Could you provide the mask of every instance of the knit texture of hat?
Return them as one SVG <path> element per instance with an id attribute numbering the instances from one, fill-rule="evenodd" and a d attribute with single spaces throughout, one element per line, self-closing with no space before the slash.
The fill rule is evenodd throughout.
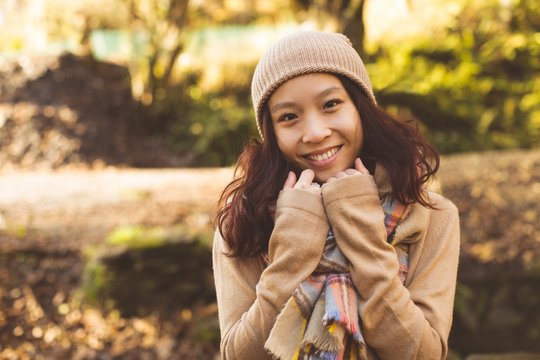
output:
<path id="1" fill-rule="evenodd" d="M 287 80 L 300 75 L 312 73 L 331 73 L 346 76 L 359 86 L 371 101 L 376 104 L 371 84 L 365 67 L 359 55 L 352 46 L 350 41 L 344 34 L 312 31 L 301 31 L 282 38 L 267 50 L 257 65 L 253 77 L 251 86 L 253 105 L 254 105 L 259 133 L 263 139 L 262 126 L 262 112 L 264 104 L 275 90 Z"/>

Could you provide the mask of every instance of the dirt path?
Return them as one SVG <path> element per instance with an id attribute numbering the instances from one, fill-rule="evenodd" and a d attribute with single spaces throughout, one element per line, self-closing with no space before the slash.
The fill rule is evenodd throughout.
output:
<path id="1" fill-rule="evenodd" d="M 0 229 L 9 236 L 0 242 L 0 247 L 13 246 L 22 248 L 39 244 L 46 247 L 61 245 L 65 249 L 81 249 L 81 243 L 91 243 L 100 241 L 115 227 L 140 224 L 150 226 L 166 226 L 187 221 L 197 222 L 197 226 L 209 225 L 213 206 L 217 200 L 220 191 L 232 176 L 232 170 L 228 168 L 222 169 L 156 169 L 148 170 L 126 169 L 111 169 L 100 171 L 87 171 L 31 172 L 4 174 L 0 177 Z"/>
<path id="2" fill-rule="evenodd" d="M 40 242 L 46 247 L 60 245 L 68 249 L 81 249 L 81 243 L 91 243 L 103 240 L 104 236 L 115 227 L 129 225 L 168 226 L 182 222 L 197 226 L 209 226 L 213 207 L 221 190 L 232 177 L 232 168 L 194 169 L 118 169 L 112 168 L 98 171 L 82 170 L 66 170 L 54 172 L 31 172 L 5 173 L 0 176 L 0 232 L 13 239 L 0 241 L 0 246 L 29 246 Z M 470 211 L 478 212 L 496 208 L 500 210 L 506 209 L 503 215 L 512 215 L 508 211 L 517 211 L 510 206 L 516 196 L 521 197 L 528 202 L 540 196 L 540 186 L 538 180 L 540 169 L 540 150 L 528 151 L 498 152 L 479 154 L 467 154 L 443 157 L 439 177 L 443 193 L 456 203 L 465 216 Z M 537 217 L 535 205 L 526 210 L 527 214 L 516 213 L 517 216 Z M 473 203 L 478 205 L 471 209 Z"/>
<path id="3" fill-rule="evenodd" d="M 7 247 L 24 248 L 37 246 L 41 249 L 52 249 L 80 250 L 84 245 L 102 241 L 112 230 L 120 226 L 140 225 L 151 226 L 169 226 L 182 223 L 191 227 L 211 229 L 212 211 L 220 192 L 232 176 L 232 168 L 194 169 L 151 169 L 145 170 L 112 168 L 98 171 L 68 170 L 53 172 L 35 172 L 7 173 L 0 175 L 0 250 Z M 461 212 L 464 248 L 488 241 L 504 255 L 517 239 L 523 239 L 518 243 L 527 243 L 527 251 L 537 252 L 535 229 L 538 225 L 540 190 L 540 150 L 527 151 L 513 151 L 455 155 L 443 157 L 439 179 L 443 194 L 456 203 Z M 476 251 L 480 253 L 486 250 L 478 245 Z M 529 262 L 530 255 L 524 255 Z"/>

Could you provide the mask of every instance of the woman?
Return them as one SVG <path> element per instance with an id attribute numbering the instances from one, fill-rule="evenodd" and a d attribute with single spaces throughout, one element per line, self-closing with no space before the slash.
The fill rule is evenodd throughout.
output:
<path id="1" fill-rule="evenodd" d="M 268 50 L 258 64 L 252 82 L 252 94 L 261 141 L 251 141 L 239 157 L 235 180 L 223 191 L 214 242 L 213 259 L 221 335 L 221 354 L 224 359 L 350 359 L 361 358 L 404 359 L 445 358 L 452 317 L 459 249 L 459 224 L 457 208 L 448 200 L 426 188 L 439 167 L 438 154 L 416 129 L 397 120 L 377 106 L 365 67 L 347 38 L 341 34 L 317 32 L 299 32 L 281 39 Z"/>

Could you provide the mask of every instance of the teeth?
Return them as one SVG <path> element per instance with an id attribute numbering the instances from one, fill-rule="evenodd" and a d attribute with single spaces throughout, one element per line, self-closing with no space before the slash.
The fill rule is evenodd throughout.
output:
<path id="1" fill-rule="evenodd" d="M 325 153 L 317 155 L 307 155 L 308 159 L 316 161 L 322 161 L 327 159 L 331 157 L 339 150 L 339 146 L 331 149 Z"/>

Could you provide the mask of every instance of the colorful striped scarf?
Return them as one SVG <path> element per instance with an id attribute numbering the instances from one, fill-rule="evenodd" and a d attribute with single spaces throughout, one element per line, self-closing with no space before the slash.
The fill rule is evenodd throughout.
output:
<path id="1" fill-rule="evenodd" d="M 356 359 L 365 358 L 365 344 L 361 330 L 361 321 L 359 313 L 359 295 L 350 277 L 348 261 L 338 247 L 331 228 L 328 233 L 323 256 L 314 273 L 299 285 L 278 316 L 264 347 L 277 359 L 327 360 Z M 392 244 L 395 228 L 405 215 L 407 207 L 389 195 L 380 200 L 385 216 L 384 222 L 387 234 L 387 241 Z M 405 282 L 408 265 L 407 252 L 396 247 L 400 264 L 400 279 Z"/>

